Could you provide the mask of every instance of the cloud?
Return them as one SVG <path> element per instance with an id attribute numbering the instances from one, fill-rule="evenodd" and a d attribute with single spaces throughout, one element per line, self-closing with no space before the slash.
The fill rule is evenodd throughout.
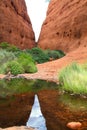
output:
<path id="1" fill-rule="evenodd" d="M 28 13 L 31 20 L 33 29 L 35 33 L 36 40 L 37 42 L 37 38 L 38 39 L 41 28 L 41 26 L 44 20 L 45 20 L 46 14 L 47 9 L 49 2 L 47 2 L 44 0 L 25 0 L 26 2 Z"/>

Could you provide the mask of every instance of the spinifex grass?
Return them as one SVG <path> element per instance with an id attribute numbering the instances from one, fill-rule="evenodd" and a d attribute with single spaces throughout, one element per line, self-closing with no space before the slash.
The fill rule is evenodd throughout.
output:
<path id="1" fill-rule="evenodd" d="M 64 90 L 72 93 L 79 94 L 87 94 L 87 69 L 85 69 L 83 65 L 80 65 L 76 63 L 72 63 L 72 64 L 68 66 L 61 71 L 59 75 L 59 80 L 61 85 L 62 84 L 63 91 Z"/>

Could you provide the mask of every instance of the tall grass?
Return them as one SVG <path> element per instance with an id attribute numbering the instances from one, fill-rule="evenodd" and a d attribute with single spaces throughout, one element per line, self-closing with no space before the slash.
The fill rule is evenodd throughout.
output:
<path id="1" fill-rule="evenodd" d="M 87 67 L 84 67 L 84 65 L 80 65 L 76 63 L 72 63 L 72 64 L 68 66 L 62 70 L 61 71 L 59 74 L 59 81 L 62 86 L 63 90 L 73 93 L 78 94 L 87 94 L 87 68 L 86 70 Z"/>

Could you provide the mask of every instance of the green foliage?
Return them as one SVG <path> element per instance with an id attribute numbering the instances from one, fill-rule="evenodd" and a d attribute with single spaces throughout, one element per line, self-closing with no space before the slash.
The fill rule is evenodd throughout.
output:
<path id="1" fill-rule="evenodd" d="M 64 55 L 65 57 L 65 53 L 61 50 L 54 50 L 58 52 L 59 52 L 60 56 L 59 58 L 63 57 Z"/>
<path id="2" fill-rule="evenodd" d="M 18 58 L 15 59 L 17 60 L 14 60 L 8 63 L 6 67 L 5 68 L 5 73 L 11 72 L 11 74 L 15 75 L 23 73 L 33 73 L 37 71 L 36 65 L 35 64 L 32 58 L 29 54 L 25 53 L 21 53 Z"/>
<path id="3" fill-rule="evenodd" d="M 43 63 L 49 61 L 52 57 L 52 60 L 60 58 L 64 56 L 65 54 L 60 50 L 42 50 L 42 49 L 37 47 L 30 49 L 32 50 L 27 49 L 29 50 L 25 50 L 23 51 L 18 48 L 17 47 L 6 42 L 2 42 L 0 45 L 2 49 L 6 49 L 4 50 L 13 52 L 16 57 L 18 57 L 21 53 L 25 52 L 30 54 L 35 62 L 38 63 Z"/>
<path id="4" fill-rule="evenodd" d="M 30 53 L 35 61 L 35 62 L 39 63 L 43 63 L 49 61 L 52 57 L 52 60 L 61 58 L 62 57 L 66 55 L 60 50 L 43 50 L 37 47 L 34 47 L 36 48 L 32 48 L 31 50 L 25 50 L 29 53 Z"/>
<path id="5" fill-rule="evenodd" d="M 33 73 L 37 71 L 37 69 L 34 61 L 30 55 L 26 53 L 23 52 L 21 53 L 20 54 L 17 58 L 12 52 L 9 52 L 5 50 L 2 50 L 1 48 L 0 55 L 0 62 L 1 64 L 0 69 L 0 73 L 3 73 L 4 74 L 9 72 L 10 70 L 11 74 L 16 75 L 20 73 L 26 73 L 24 72 L 29 73 Z"/>
<path id="6" fill-rule="evenodd" d="M 11 45 L 6 49 L 9 51 L 16 52 L 21 50 L 17 47 L 13 45 Z"/>
<path id="7" fill-rule="evenodd" d="M 20 51 L 20 49 L 14 45 L 10 44 L 7 42 L 1 42 L 0 44 L 0 48 L 5 49 L 8 51 L 17 52 L 15 51 Z"/>
<path id="8" fill-rule="evenodd" d="M 3 65 L 1 64 L 8 62 L 6 61 L 10 61 L 16 58 L 14 54 L 11 52 L 5 51 L 7 50 L 0 49 L 0 65 Z"/>
<path id="9" fill-rule="evenodd" d="M 34 60 L 33 60 L 31 55 L 25 52 L 24 52 L 20 53 L 20 55 L 18 57 L 19 62 L 23 62 L 23 60 L 28 60 L 30 62 L 34 62 Z"/>
<path id="10" fill-rule="evenodd" d="M 14 61 L 15 62 L 14 66 L 16 67 L 11 68 L 13 67 L 10 65 L 11 70 L 12 74 L 17 75 L 18 73 L 19 72 L 19 73 L 23 73 L 19 71 L 19 70 L 20 70 L 21 67 L 18 68 L 18 70 L 19 68 L 18 72 L 17 72 L 13 72 L 13 70 L 15 71 L 17 68 L 16 66 L 19 66 L 20 63 L 22 67 L 23 68 L 25 73 L 33 73 L 37 71 L 37 69 L 35 63 L 42 63 L 46 62 L 50 60 L 50 58 L 55 59 L 57 59 L 65 55 L 64 54 L 62 51 L 59 51 L 55 50 L 57 51 L 49 50 L 43 50 L 37 47 L 33 48 L 30 50 L 21 50 L 15 46 L 10 44 L 6 42 L 2 42 L 1 44 L 0 42 L 0 48 L 1 46 L 0 53 L 0 73 L 6 73 L 8 69 L 7 70 L 8 66 L 8 62 L 10 61 Z M 12 64 L 14 63 L 10 63 Z"/>
<path id="11" fill-rule="evenodd" d="M 32 55 L 30 55 L 27 53 L 25 53 L 14 46 L 12 45 L 7 44 L 9 43 L 3 43 L 2 42 L 1 47 L 5 49 L 0 49 L 0 73 L 5 74 L 9 72 L 9 71 L 14 75 L 16 75 L 20 73 L 26 73 L 24 72 L 28 73 L 32 73 L 37 71 L 37 69 L 34 61 L 31 56 Z"/>
<path id="12" fill-rule="evenodd" d="M 47 56 L 48 54 L 48 57 L 54 59 L 58 59 L 64 56 L 65 55 L 62 51 L 58 50 L 60 51 L 56 50 L 46 50 L 45 52 Z"/>
<path id="13" fill-rule="evenodd" d="M 6 42 L 2 42 L 1 41 L 0 46 L 2 49 L 7 49 L 10 45 L 10 44 Z"/>
<path id="14" fill-rule="evenodd" d="M 33 73 L 37 71 L 37 69 L 34 61 L 31 56 L 32 55 L 30 55 L 26 53 L 21 53 L 18 58 L 18 62 L 21 64 L 24 69 L 26 73 Z"/>
<path id="15" fill-rule="evenodd" d="M 8 62 L 14 60 L 16 58 L 14 54 L 11 52 L 5 51 L 7 50 L 0 49 L 0 73 L 5 73 L 5 69 L 7 65 Z"/>
<path id="16" fill-rule="evenodd" d="M 21 65 L 21 63 L 20 65 L 17 61 L 13 60 L 15 61 L 12 61 L 7 64 L 6 70 L 7 74 L 9 72 L 11 72 L 11 74 L 15 75 L 24 73 L 24 69 Z"/>
<path id="17" fill-rule="evenodd" d="M 49 61 L 49 57 L 45 54 L 43 50 L 37 47 L 33 48 L 31 50 L 27 50 L 28 53 L 30 53 L 35 61 L 35 62 L 39 63 L 43 63 Z"/>
<path id="18" fill-rule="evenodd" d="M 59 75 L 59 81 L 62 85 L 63 90 L 74 93 L 79 94 L 87 94 L 87 71 L 83 66 L 76 63 L 72 63 L 72 64 L 68 66 L 62 70 L 61 71 Z"/>

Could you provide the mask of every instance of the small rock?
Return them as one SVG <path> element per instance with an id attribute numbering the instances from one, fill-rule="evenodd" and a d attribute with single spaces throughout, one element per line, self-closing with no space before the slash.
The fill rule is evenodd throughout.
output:
<path id="1" fill-rule="evenodd" d="M 73 130 L 76 129 L 80 128 L 82 125 L 80 122 L 69 122 L 68 124 L 67 122 L 67 127 Z"/>

